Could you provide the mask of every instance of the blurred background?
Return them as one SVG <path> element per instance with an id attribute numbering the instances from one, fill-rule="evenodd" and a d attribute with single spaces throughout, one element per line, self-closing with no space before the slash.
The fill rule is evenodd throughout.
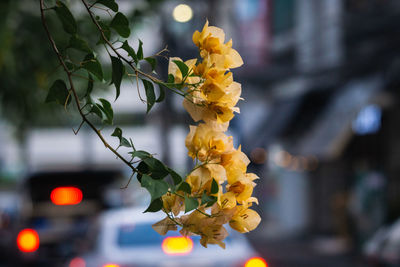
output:
<path id="1" fill-rule="evenodd" d="M 22 0 L 18 1 L 2 0 L 0 7 L 0 266 L 143 266 L 159 264 L 141 259 L 144 249 L 153 248 L 151 256 L 166 266 L 211 266 L 220 258 L 229 266 L 260 266 L 302 266 L 400 266 L 400 129 L 399 125 L 400 43 L 400 0 L 206 0 L 202 1 L 118 0 L 120 10 L 131 18 L 132 33 L 129 42 L 137 46 L 139 37 L 144 43 L 144 54 L 149 57 L 168 45 L 169 55 L 189 59 L 198 56 L 191 37 L 194 30 L 201 30 L 207 18 L 211 25 L 221 27 L 243 58 L 245 65 L 233 70 L 234 80 L 242 84 L 244 101 L 239 102 L 240 112 L 231 123 L 229 133 L 251 160 L 249 170 L 261 176 L 255 191 L 261 204 L 255 208 L 263 218 L 258 228 L 244 238 L 232 236 L 225 251 L 213 248 L 201 251 L 195 239 L 189 251 L 168 253 L 163 237 L 153 237 L 149 227 L 155 220 L 142 219 L 144 210 L 118 214 L 129 207 L 143 207 L 150 200 L 134 181 L 124 190 L 130 175 L 129 170 L 109 152 L 88 128 L 83 127 L 77 136 L 73 134 L 80 121 L 73 111 L 66 112 L 58 106 L 44 103 L 48 87 L 62 74 L 52 53 L 41 24 L 38 1 Z M 183 174 L 193 166 L 183 143 L 191 120 L 181 105 L 181 97 L 171 94 L 146 117 L 146 106 L 138 98 L 135 82 L 127 80 L 123 82 L 120 99 L 114 104 L 116 125 L 124 129 L 124 135 L 132 138 L 137 149 L 147 150 Z M 97 40 L 97 35 L 80 9 L 80 1 L 67 1 L 72 9 L 83 33 L 91 40 Z M 56 189 L 71 195 L 71 205 L 58 205 Z M 113 91 L 103 85 L 95 91 L 96 96 L 113 99 Z M 160 58 L 157 72 L 166 77 L 167 60 Z M 66 37 L 63 31 L 55 31 L 55 39 L 62 43 Z M 143 239 L 132 229 L 138 229 L 152 240 Z M 49 24 L 57 28 L 56 18 L 49 15 Z M 109 136 L 114 128 L 103 128 L 104 135 Z M 22 229 L 28 229 L 28 237 L 21 236 Z M 199 256 L 215 260 L 200 262 Z M 25 248 L 19 240 L 28 240 Z M 117 146 L 117 140 L 110 139 L 111 144 Z M 240 260 L 233 257 L 242 251 Z M 101 257 L 105 258 L 103 263 L 96 263 Z"/>

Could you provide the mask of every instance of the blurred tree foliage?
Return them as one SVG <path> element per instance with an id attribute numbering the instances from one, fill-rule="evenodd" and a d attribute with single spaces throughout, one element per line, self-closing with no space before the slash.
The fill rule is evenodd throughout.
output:
<path id="1" fill-rule="evenodd" d="M 25 0 L 14 1 L 10 0 L 1 0 L 0 5 L 0 105 L 0 116 L 15 128 L 15 135 L 18 140 L 23 143 L 27 132 L 30 128 L 37 126 L 73 125 L 70 116 L 65 116 L 64 112 L 55 104 L 43 104 L 49 87 L 61 71 L 59 64 L 50 47 L 39 16 L 39 9 L 37 1 Z M 164 0 L 147 0 L 143 1 L 135 1 L 135 7 L 128 16 L 133 28 L 145 16 L 155 14 Z M 89 27 L 90 21 L 77 18 L 78 24 L 83 25 L 82 29 L 87 39 L 93 39 L 98 38 L 96 30 L 93 26 Z M 68 39 L 63 31 L 54 31 L 54 37 L 58 43 L 64 43 L 64 50 L 68 44 Z M 49 16 L 49 25 L 57 29 L 58 20 Z M 51 1 L 46 1 L 51 6 Z"/>

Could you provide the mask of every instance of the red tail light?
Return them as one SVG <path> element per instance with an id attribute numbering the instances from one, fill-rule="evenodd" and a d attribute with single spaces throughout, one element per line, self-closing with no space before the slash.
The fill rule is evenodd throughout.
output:
<path id="1" fill-rule="evenodd" d="M 53 189 L 50 196 L 51 201 L 56 205 L 74 205 L 79 204 L 82 200 L 83 196 L 82 192 L 79 188 L 73 187 L 58 187 L 54 189 Z"/>
<path id="2" fill-rule="evenodd" d="M 32 229 L 25 229 L 21 231 L 20 231 L 17 237 L 17 245 L 20 251 L 27 252 L 32 252 L 36 251 L 39 247 L 39 237 L 36 231 Z"/>
<path id="3" fill-rule="evenodd" d="M 191 252 L 193 248 L 193 244 L 192 240 L 188 237 L 169 237 L 165 238 L 162 244 L 162 248 L 164 252 L 165 253 L 171 255 L 178 255 L 187 254 Z"/>
<path id="4" fill-rule="evenodd" d="M 266 262 L 263 258 L 259 257 L 254 257 L 252 258 L 251 258 L 246 262 L 244 267 L 268 267 L 267 263 Z"/>
<path id="5" fill-rule="evenodd" d="M 77 258 L 73 258 L 70 262 L 69 267 L 86 267 L 86 263 L 85 260 L 79 257 L 75 257 Z"/>

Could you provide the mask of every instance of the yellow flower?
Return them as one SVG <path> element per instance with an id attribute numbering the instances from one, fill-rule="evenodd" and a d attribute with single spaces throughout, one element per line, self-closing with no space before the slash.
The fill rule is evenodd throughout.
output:
<path id="1" fill-rule="evenodd" d="M 223 194 L 218 202 L 219 207 L 222 209 L 231 209 L 235 207 L 237 202 L 234 192 L 227 192 Z"/>
<path id="2" fill-rule="evenodd" d="M 238 180 L 244 176 L 247 170 L 247 166 L 250 162 L 250 161 L 246 155 L 241 151 L 241 147 L 240 147 L 236 150 L 230 151 L 221 155 L 221 164 L 226 170 L 228 183 L 231 184 L 235 183 Z"/>
<path id="3" fill-rule="evenodd" d="M 253 230 L 257 227 L 261 220 L 261 218 L 257 212 L 253 210 L 240 207 L 236 212 L 229 223 L 230 227 L 241 233 L 245 233 Z"/>
<path id="4" fill-rule="evenodd" d="M 227 137 L 224 133 L 216 131 L 206 124 L 201 123 L 197 126 L 190 126 L 190 131 L 187 137 L 186 136 L 185 144 L 188 149 L 188 153 L 193 159 L 197 157 L 202 162 L 209 160 L 216 156 L 218 156 L 225 152 L 229 151 L 233 149 L 232 137 Z"/>
<path id="5" fill-rule="evenodd" d="M 251 181 L 244 179 L 243 179 L 234 183 L 229 186 L 228 191 L 234 193 L 235 196 L 237 201 L 240 202 L 244 201 L 250 198 L 253 192 L 253 187 L 256 185 L 251 182 Z"/>
<path id="6" fill-rule="evenodd" d="M 204 227 L 201 231 L 201 238 L 200 242 L 203 246 L 207 248 L 207 244 L 217 244 L 221 247 L 225 249 L 225 243 L 221 242 L 228 236 L 228 233 L 226 229 L 221 225 L 209 225 L 211 226 Z"/>
<path id="7" fill-rule="evenodd" d="M 240 67 L 244 63 L 238 52 L 232 48 L 232 39 L 225 44 L 224 45 L 225 38 L 225 34 L 223 30 L 217 27 L 209 26 L 207 20 L 201 32 L 196 31 L 193 35 L 192 39 L 195 44 L 200 48 L 200 54 L 202 58 L 206 58 L 209 54 L 210 56 L 217 55 L 221 55 L 225 58 L 221 59 L 218 59 L 219 62 L 223 61 L 222 65 L 224 69 Z"/>

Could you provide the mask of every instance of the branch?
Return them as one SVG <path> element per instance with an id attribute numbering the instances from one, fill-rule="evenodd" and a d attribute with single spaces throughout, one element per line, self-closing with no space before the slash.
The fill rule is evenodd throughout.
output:
<path id="1" fill-rule="evenodd" d="M 67 67 L 65 63 L 49 30 L 44 14 L 45 9 L 44 4 L 44 0 L 40 0 L 41 20 L 47 36 L 51 44 L 51 46 L 59 61 L 64 70 L 67 75 L 70 86 L 70 91 L 72 92 L 73 98 L 77 106 L 79 113 L 82 118 L 83 122 L 85 122 L 97 135 L 103 143 L 105 147 L 111 151 L 127 165 L 135 172 L 140 173 L 135 167 L 131 164 L 112 147 L 110 146 L 101 133 L 87 118 L 83 112 L 79 100 L 72 78 L 72 73 Z M 85 5 L 87 7 L 86 2 Z"/>

